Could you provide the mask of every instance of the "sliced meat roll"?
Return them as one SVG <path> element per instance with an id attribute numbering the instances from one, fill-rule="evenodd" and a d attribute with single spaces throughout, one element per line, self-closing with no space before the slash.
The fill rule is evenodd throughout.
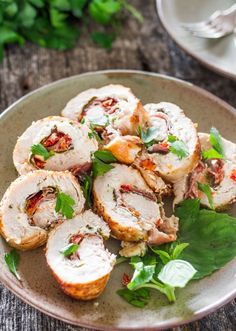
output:
<path id="1" fill-rule="evenodd" d="M 82 125 L 74 121 L 58 116 L 51 116 L 33 123 L 18 139 L 13 154 L 13 161 L 16 168 L 21 175 L 33 170 L 40 169 L 60 171 L 69 170 L 77 174 L 90 166 L 91 162 L 91 152 L 98 150 L 98 145 L 96 139 L 90 136 L 89 137 L 90 130 L 86 124 Z"/>
<path id="2" fill-rule="evenodd" d="M 16 179 L 9 187 L 4 195 L 0 205 L 0 229 L 1 233 L 8 243 L 12 246 L 23 250 L 32 249 L 44 244 L 47 238 L 48 231 L 57 224 L 80 213 L 83 209 L 85 201 L 80 187 L 75 177 L 69 172 L 58 172 L 39 170 L 34 172 L 31 172 Z"/>
<path id="3" fill-rule="evenodd" d="M 47 244 L 46 254 L 47 262 L 55 278 L 58 282 L 64 292 L 74 298 L 84 300 L 90 300 L 99 296 L 103 291 L 108 281 L 111 272 L 115 263 L 115 255 L 111 254 L 104 246 L 103 241 L 103 237 L 108 238 L 110 230 L 104 221 L 99 217 L 90 211 L 86 211 L 67 222 L 65 222 L 51 232 Z"/>
<path id="4" fill-rule="evenodd" d="M 147 115 L 140 101 L 134 95 L 129 88 L 127 88 L 121 85 L 110 85 L 97 89 L 91 89 L 84 91 L 68 102 L 61 115 L 75 120 L 88 122 L 101 138 L 101 144 L 111 151 L 117 159 L 121 162 L 129 164 L 133 162 L 136 156 L 141 149 L 140 144 L 141 140 L 137 137 L 130 137 L 129 135 L 136 135 L 138 126 L 140 125 L 144 125 L 147 119 Z M 127 137 L 121 137 L 128 135 Z"/>
<path id="5" fill-rule="evenodd" d="M 174 186 L 175 199 L 174 202 L 175 205 L 181 202 L 182 200 L 190 198 L 200 198 L 202 204 L 210 208 L 214 208 L 219 210 L 224 209 L 230 204 L 234 202 L 236 198 L 236 144 L 222 138 L 222 143 L 224 151 L 224 159 L 219 159 L 215 158 L 206 160 L 202 159 L 194 169 L 193 171 L 186 175 L 178 182 Z M 203 133 L 199 133 L 199 136 L 202 150 L 207 150 L 212 148 L 209 137 L 209 134 Z M 208 198 L 199 185 L 199 183 L 207 185 L 210 190 L 212 202 L 212 206 Z"/>
<path id="6" fill-rule="evenodd" d="M 161 177 L 168 182 L 174 183 L 178 180 L 185 174 L 191 171 L 195 166 L 199 159 L 200 151 L 198 138 L 195 126 L 190 119 L 186 117 L 182 109 L 171 103 L 162 102 L 158 104 L 147 104 L 145 108 L 149 116 L 149 120 L 147 126 L 142 128 L 142 132 L 141 135 L 147 148 L 136 162 L 139 168 L 143 168 L 143 173 L 146 172 L 145 177 L 146 180 L 151 187 L 156 190 L 155 183 L 155 178 Z M 152 166 L 146 171 L 145 163 L 149 162 Z"/>
<path id="7" fill-rule="evenodd" d="M 108 85 L 97 89 L 89 89 L 79 94 L 68 102 L 66 106 L 62 111 L 62 115 L 71 119 L 80 121 L 84 118 L 94 125 L 97 125 L 103 127 L 111 126 L 123 135 L 130 134 L 135 134 L 137 129 L 138 125 L 146 120 L 146 114 L 140 101 L 134 95 L 129 88 L 119 85 Z"/>
<path id="8" fill-rule="evenodd" d="M 102 176 L 97 177 L 94 182 L 93 193 L 95 207 L 100 215 L 106 220 L 110 227 L 113 235 L 120 240 L 129 241 L 136 241 L 143 240 L 155 244 L 159 244 L 172 241 L 176 239 L 176 233 L 178 226 L 178 219 L 175 224 L 167 229 L 167 223 L 170 221 L 164 215 L 162 208 L 162 204 L 158 202 L 156 196 L 147 185 L 141 175 L 136 169 L 124 165 L 114 164 L 114 168 Z"/>

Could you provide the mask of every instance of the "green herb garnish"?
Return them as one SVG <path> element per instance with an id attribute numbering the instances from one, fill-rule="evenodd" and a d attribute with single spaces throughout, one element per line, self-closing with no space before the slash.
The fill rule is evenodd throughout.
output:
<path id="1" fill-rule="evenodd" d="M 144 144 L 147 148 L 151 146 L 155 143 L 155 139 L 156 139 L 158 134 L 158 130 L 154 127 L 150 127 L 145 130 L 140 127 L 142 126 L 139 126 L 138 129 L 138 133 Z"/>
<path id="2" fill-rule="evenodd" d="M 92 163 L 92 169 L 93 175 L 96 179 L 97 176 L 101 176 L 107 172 L 114 168 L 114 166 L 110 164 L 116 161 L 117 161 L 113 154 L 109 151 L 102 150 L 100 151 L 96 151 L 93 156 Z"/>
<path id="3" fill-rule="evenodd" d="M 215 158 L 222 159 L 224 158 L 224 150 L 223 145 L 222 138 L 219 132 L 216 128 L 212 127 L 210 131 L 210 140 L 212 147 L 211 149 L 205 150 L 202 151 L 202 155 L 204 159 L 211 159 Z"/>
<path id="4" fill-rule="evenodd" d="M 91 39 L 97 44 L 102 47 L 107 49 L 111 49 L 112 48 L 112 44 L 115 38 L 115 36 L 107 33 L 101 32 L 93 32 L 91 35 Z"/>
<path id="5" fill-rule="evenodd" d="M 15 249 L 14 249 L 9 252 L 10 253 L 5 253 L 4 258 L 10 272 L 19 280 L 21 280 L 21 279 L 17 271 L 17 267 L 19 263 L 20 257 L 18 253 Z"/>
<path id="6" fill-rule="evenodd" d="M 36 144 L 31 147 L 31 151 L 33 155 L 37 155 L 42 156 L 44 160 L 46 160 L 53 156 L 55 153 L 53 151 L 49 151 L 41 144 Z"/>
<path id="7" fill-rule="evenodd" d="M 90 208 L 92 204 L 91 192 L 92 190 L 92 177 L 91 177 L 87 175 L 85 175 L 82 181 L 81 186 L 86 202 L 87 207 L 89 207 Z"/>
<path id="8" fill-rule="evenodd" d="M 198 189 L 204 193 L 206 195 L 211 209 L 214 209 L 214 205 L 213 202 L 211 189 L 209 185 L 208 184 L 204 184 L 204 183 L 199 182 L 197 183 L 198 185 Z"/>
<path id="9" fill-rule="evenodd" d="M 181 140 L 176 137 L 177 136 L 172 135 L 168 135 L 168 141 L 170 146 L 169 148 L 172 153 L 176 155 L 180 160 L 189 155 L 189 152 L 186 144 Z"/>
<path id="10" fill-rule="evenodd" d="M 91 123 L 90 122 L 89 129 L 90 127 L 90 132 L 88 132 L 88 135 L 89 139 L 95 139 L 99 142 L 103 141 L 102 140 L 98 133 L 96 131 L 93 124 Z"/>
<path id="11" fill-rule="evenodd" d="M 66 194 L 62 192 L 58 192 L 57 195 L 55 211 L 58 213 L 59 212 L 68 219 L 71 219 L 73 216 L 74 215 L 74 211 L 72 207 L 75 205 L 75 202 L 73 198 Z"/>
<path id="12" fill-rule="evenodd" d="M 80 245 L 76 244 L 71 243 L 69 244 L 60 250 L 60 254 L 61 253 L 66 257 L 70 256 L 72 254 L 78 250 L 79 246 Z"/>

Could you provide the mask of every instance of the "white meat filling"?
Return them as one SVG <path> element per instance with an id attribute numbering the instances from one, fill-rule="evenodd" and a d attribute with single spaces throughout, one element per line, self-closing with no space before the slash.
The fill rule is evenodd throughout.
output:
<path id="1" fill-rule="evenodd" d="M 114 191 L 119 191 L 122 184 L 131 184 L 139 189 L 152 193 L 152 192 L 141 177 L 137 170 L 126 166 L 116 164 L 112 170 L 106 173 L 105 177 L 99 177 L 95 180 L 94 187 L 98 199 L 103 205 L 105 210 L 110 216 L 114 220 L 118 223 L 133 227 L 147 231 L 151 229 L 155 226 L 155 222 L 160 218 L 160 209 L 158 203 L 148 199 L 141 195 L 133 193 L 123 193 L 122 197 L 124 201 L 124 206 L 115 199 L 114 198 Z"/>
<path id="2" fill-rule="evenodd" d="M 49 266 L 58 277 L 65 282 L 70 283 L 87 283 L 103 277 L 111 271 L 115 263 L 115 255 L 111 254 L 104 246 L 102 236 L 99 234 L 102 232 L 107 239 L 109 236 L 110 230 L 104 221 L 90 211 L 87 211 L 82 214 L 63 224 L 56 228 L 51 234 L 48 241 L 46 255 Z M 63 254 L 61 251 L 68 245 L 72 236 L 79 233 L 85 235 L 78 245 L 78 250 L 74 253 L 77 254 L 77 258 L 71 259 Z"/>
<path id="3" fill-rule="evenodd" d="M 43 160 L 45 163 L 43 167 L 46 170 L 53 170 L 60 171 L 67 170 L 75 166 L 82 165 L 88 162 L 91 162 L 91 153 L 98 149 L 98 145 L 96 139 L 87 137 L 90 130 L 86 124 L 82 125 L 62 117 L 52 116 L 32 123 L 32 124 L 23 134 L 18 140 L 13 153 L 13 160 L 16 168 L 21 175 L 31 170 L 35 170 L 35 166 L 32 164 L 31 159 L 32 154 L 31 150 L 31 146 L 40 144 L 42 140 L 50 136 L 52 130 L 56 128 L 58 132 L 64 133 L 66 135 L 72 140 L 70 146 L 67 151 L 60 152 L 56 152 L 46 160 Z"/>
<path id="4" fill-rule="evenodd" d="M 30 236 L 40 231 L 49 226 L 59 219 L 64 221 L 65 217 L 55 211 L 56 198 L 51 200 L 42 201 L 37 208 L 36 212 L 33 216 L 34 225 L 31 227 L 32 220 L 28 215 L 26 211 L 26 202 L 28 198 L 49 187 L 53 187 L 70 196 L 75 202 L 73 208 L 75 216 L 83 210 L 85 200 L 79 185 L 73 176 L 68 172 L 57 172 L 40 170 L 20 177 L 13 182 L 6 192 L 1 204 L 0 211 L 4 233 L 8 240 L 15 239 L 20 243 L 24 237 Z"/>
<path id="5" fill-rule="evenodd" d="M 180 177 L 187 171 L 193 167 L 195 163 L 194 157 L 198 144 L 197 132 L 191 120 L 185 116 L 182 110 L 177 106 L 170 103 L 162 102 L 158 104 L 148 104 L 144 106 L 145 110 L 148 112 L 149 118 L 148 127 L 156 130 L 156 137 L 154 133 L 153 138 L 157 144 L 163 142 L 163 141 L 168 143 L 168 136 L 171 135 L 175 136 L 177 140 L 181 140 L 185 145 L 187 150 L 188 155 L 181 158 L 170 150 L 168 153 L 150 152 L 148 147 L 149 157 L 156 165 L 156 169 L 163 177 L 172 182 L 176 181 Z"/>
<path id="6" fill-rule="evenodd" d="M 232 174 L 236 171 L 236 144 L 233 143 L 223 138 L 222 139 L 222 143 L 225 157 L 221 162 L 223 166 L 221 170 L 223 177 L 219 184 L 215 185 L 211 185 L 208 174 L 207 170 L 208 168 L 195 175 L 195 182 L 203 183 L 209 185 L 211 192 L 212 199 L 214 208 L 225 208 L 229 204 L 234 202 L 236 198 L 236 181 L 232 178 Z M 190 175 L 185 175 L 183 179 L 174 184 L 174 188 L 175 198 L 174 203 L 175 205 L 181 202 L 185 197 L 187 191 L 191 190 L 189 178 Z M 209 134 L 199 133 L 199 136 L 202 150 L 207 150 L 212 148 L 209 138 Z M 210 208 L 211 208 L 208 198 L 203 192 L 198 189 L 196 198 L 200 198 L 202 204 Z M 218 163 L 217 159 L 210 161 L 214 165 Z M 208 161 L 202 160 L 203 165 L 206 165 Z M 192 170 L 192 174 L 196 173 L 196 169 Z"/>

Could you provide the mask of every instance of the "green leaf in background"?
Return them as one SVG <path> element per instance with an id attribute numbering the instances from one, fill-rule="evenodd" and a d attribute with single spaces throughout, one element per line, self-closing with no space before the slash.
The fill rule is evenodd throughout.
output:
<path id="1" fill-rule="evenodd" d="M 117 291 L 116 293 L 126 301 L 132 305 L 137 307 L 142 308 L 147 304 L 150 298 L 150 293 L 149 289 L 143 288 L 139 289 L 135 291 L 132 291 L 126 288 L 125 288 Z"/>
<path id="2" fill-rule="evenodd" d="M 97 44 L 102 47 L 107 49 L 111 49 L 113 41 L 114 41 L 114 35 L 109 34 L 104 32 L 93 32 L 91 35 L 92 40 Z"/>
<path id="3" fill-rule="evenodd" d="M 213 208 L 214 210 L 214 207 L 212 195 L 211 189 L 209 185 L 208 184 L 204 184 L 204 183 L 199 182 L 197 183 L 198 185 L 198 189 L 205 194 L 208 200 L 209 204 L 212 210 Z"/>
<path id="4" fill-rule="evenodd" d="M 20 45 L 22 46 L 24 43 L 24 38 L 17 33 L 15 31 L 8 27 L 2 26 L 0 26 L 0 61 L 3 57 L 3 49 L 5 44 L 16 42 Z"/>
<path id="5" fill-rule="evenodd" d="M 66 18 L 67 18 L 67 14 L 65 14 L 61 12 L 57 9 L 53 8 L 50 8 L 50 19 L 52 26 L 56 28 L 60 28 L 64 26 Z"/>
<path id="6" fill-rule="evenodd" d="M 142 15 L 135 7 L 131 5 L 125 0 L 120 0 L 120 2 L 124 8 L 128 11 L 141 23 L 143 23 L 144 19 Z"/>
<path id="7" fill-rule="evenodd" d="M 78 250 L 79 246 L 80 245 L 76 244 L 71 243 L 69 244 L 60 250 L 60 254 L 61 253 L 66 257 L 70 256 L 72 254 Z"/>
<path id="8" fill-rule="evenodd" d="M 41 8 L 45 6 L 45 1 L 43 0 L 29 0 L 30 3 L 36 7 Z"/>
<path id="9" fill-rule="evenodd" d="M 17 18 L 17 19 L 23 27 L 29 28 L 32 27 L 35 21 L 37 14 L 37 12 L 35 8 L 29 3 L 25 1 L 23 5 L 24 6 L 20 8 L 18 17 Z"/>
<path id="10" fill-rule="evenodd" d="M 105 25 L 111 22 L 115 14 L 116 14 L 120 11 L 122 7 L 119 1 L 113 0 L 92 0 L 90 4 L 89 5 L 89 12 L 92 18 L 97 22 Z"/>
<path id="11" fill-rule="evenodd" d="M 236 219 L 226 214 L 204 209 L 200 210 L 200 202 L 197 198 L 192 200 L 185 200 L 177 209 L 176 214 L 179 218 L 180 226 L 178 237 L 179 242 L 188 242 L 189 246 L 180 254 L 180 258 L 185 260 L 191 263 L 197 271 L 193 279 L 199 279 L 211 274 L 222 267 L 236 256 Z"/>
<path id="12" fill-rule="evenodd" d="M 73 217 L 74 213 L 74 211 L 72 207 L 76 204 L 75 203 L 74 199 L 70 196 L 62 192 L 58 192 L 57 195 L 55 210 L 57 213 L 59 212 L 68 219 L 70 219 Z"/>
<path id="13" fill-rule="evenodd" d="M 19 263 L 20 257 L 18 253 L 15 249 L 14 249 L 9 252 L 10 253 L 5 253 L 4 258 L 10 272 L 19 280 L 21 280 L 19 275 L 17 271 L 17 267 Z"/>

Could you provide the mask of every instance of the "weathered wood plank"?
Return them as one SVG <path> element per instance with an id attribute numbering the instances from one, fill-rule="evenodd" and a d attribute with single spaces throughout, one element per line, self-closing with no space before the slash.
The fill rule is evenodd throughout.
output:
<path id="1" fill-rule="evenodd" d="M 142 27 L 132 19 L 124 20 L 123 30 L 110 52 L 95 47 L 89 39 L 88 32 L 83 29 L 82 36 L 75 49 L 64 52 L 58 52 L 50 50 L 40 49 L 36 46 L 28 44 L 23 48 L 12 46 L 7 49 L 5 58 L 0 67 L 0 111 L 4 110 L 10 104 L 28 92 L 55 80 L 84 72 L 105 69 L 136 69 L 148 71 L 152 71 L 175 76 L 192 82 L 214 93 L 236 107 L 236 83 L 211 72 L 196 62 L 179 49 L 164 30 L 155 12 L 155 1 L 132 0 L 139 7 L 145 17 L 145 22 Z M 0 330 L 5 331 L 44 331 L 63 330 L 68 331 L 85 329 L 73 327 L 44 315 L 22 302 L 1 285 L 0 288 Z M 236 303 L 234 301 L 200 321 L 174 329 L 178 331 L 225 331 L 231 331 L 236 330 Z"/>

